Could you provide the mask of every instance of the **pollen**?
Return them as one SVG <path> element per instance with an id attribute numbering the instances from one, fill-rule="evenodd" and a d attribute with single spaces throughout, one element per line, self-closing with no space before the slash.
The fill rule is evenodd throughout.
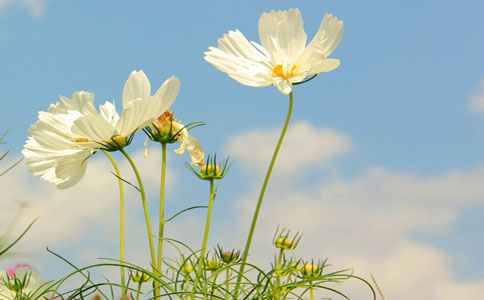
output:
<path id="1" fill-rule="evenodd" d="M 290 72 L 286 73 L 284 73 L 284 69 L 282 65 L 278 65 L 273 68 L 272 72 L 275 76 L 287 79 L 293 76 L 297 73 L 297 68 L 294 64 L 292 67 Z M 288 71 L 287 69 L 286 72 Z"/>
<path id="2" fill-rule="evenodd" d="M 174 117 L 173 119 L 174 112 L 167 111 L 165 112 L 156 119 L 160 122 L 160 123 L 164 121 L 170 121 L 168 122 L 175 121 L 177 120 Z"/>
<path id="3" fill-rule="evenodd" d="M 90 141 L 88 139 L 84 138 L 79 138 L 75 139 L 75 142 L 80 143 L 84 143 Z"/>

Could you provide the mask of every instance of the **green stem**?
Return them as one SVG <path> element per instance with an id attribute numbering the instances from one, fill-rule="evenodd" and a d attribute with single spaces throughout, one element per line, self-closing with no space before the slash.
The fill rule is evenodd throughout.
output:
<path id="1" fill-rule="evenodd" d="M 212 210 L 214 199 L 214 181 L 212 178 L 210 181 L 210 196 L 207 214 L 205 230 L 204 235 L 199 262 L 199 265 L 197 269 L 196 277 L 194 283 L 193 292 L 197 288 L 198 282 L 201 275 L 201 273 L 203 266 L 208 238 L 210 227 Z"/>
<path id="2" fill-rule="evenodd" d="M 150 219 L 147 204 L 146 196 L 143 184 L 140 176 L 135 164 L 127 153 L 121 148 L 121 153 L 126 157 L 130 164 L 134 172 L 138 182 L 139 188 L 141 194 L 142 202 L 147 228 L 148 239 L 150 248 L 151 258 L 153 269 L 155 273 L 157 272 L 156 265 L 156 259 L 154 246 L 153 242 L 153 238 Z M 158 291 L 155 288 L 154 292 L 156 298 L 158 295 Z"/>
<path id="3" fill-rule="evenodd" d="M 288 127 L 291 117 L 293 106 L 293 91 L 289 95 L 289 106 L 288 111 L 283 129 L 280 136 L 279 140 L 275 149 L 268 169 L 266 175 L 257 203 L 252 222 L 246 244 L 241 263 L 237 281 L 236 292 L 236 296 L 242 278 L 250 248 L 258 217 L 261 206 L 265 193 L 272 171 L 274 165 L 280 148 Z"/>
<path id="4" fill-rule="evenodd" d="M 310 291 L 310 300 L 314 300 L 314 287 L 313 289 L 312 281 L 309 283 L 311 284 Z"/>
<path id="5" fill-rule="evenodd" d="M 121 174 L 117 165 L 115 161 L 111 155 L 105 150 L 101 150 L 110 160 L 115 170 L 118 180 L 120 195 L 120 260 L 120 264 L 124 266 L 125 256 L 125 208 L 124 193 L 123 182 L 121 179 Z M 121 282 L 122 296 L 122 300 L 126 300 L 126 288 L 125 283 L 126 285 L 125 274 L 125 268 L 121 266 Z"/>
<path id="6" fill-rule="evenodd" d="M 141 291 L 141 287 L 143 282 L 141 280 L 138 284 L 137 294 L 136 296 L 136 300 L 139 300 L 139 298 Z"/>
<path id="7" fill-rule="evenodd" d="M 162 265 L 163 246 L 164 230 L 165 221 L 164 216 L 164 205 L 165 193 L 166 171 L 166 143 L 161 143 L 162 149 L 162 166 L 161 171 L 160 194 L 160 202 L 159 223 L 158 246 L 157 269 L 161 275 Z M 159 283 L 155 282 L 155 289 L 160 290 Z"/>
<path id="8" fill-rule="evenodd" d="M 190 298 L 190 285 L 189 287 L 190 279 L 190 275 L 188 274 L 186 274 L 185 281 L 186 289 L 187 297 L 186 295 L 186 300 L 189 300 Z"/>
<path id="9" fill-rule="evenodd" d="M 225 299 L 228 300 L 229 300 L 229 298 L 230 292 L 229 294 L 230 283 L 229 278 L 230 280 L 230 268 L 227 268 L 226 271 L 226 290 Z"/>

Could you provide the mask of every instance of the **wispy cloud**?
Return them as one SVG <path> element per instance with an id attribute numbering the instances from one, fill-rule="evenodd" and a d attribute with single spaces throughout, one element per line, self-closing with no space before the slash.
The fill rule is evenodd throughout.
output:
<path id="1" fill-rule="evenodd" d="M 477 90 L 472 96 L 471 101 L 469 105 L 469 108 L 473 111 L 478 112 L 484 114 L 484 78 L 482 78 L 480 82 L 480 84 Z"/>
<path id="2" fill-rule="evenodd" d="M 311 167 L 315 167 L 323 165 L 331 159 L 348 152 L 351 148 L 351 143 L 348 137 L 344 134 L 331 129 L 323 128 L 317 128 L 306 122 L 295 122 L 288 130 L 286 138 L 281 149 L 276 167 L 278 174 L 282 174 L 287 175 Z M 250 170 L 263 172 L 271 157 L 280 134 L 280 128 L 273 129 L 255 129 L 242 133 L 236 135 L 229 140 L 226 152 L 231 154 L 245 167 Z"/>
<path id="3" fill-rule="evenodd" d="M 42 17 L 45 13 L 45 4 L 44 0 L 0 0 L 0 13 L 1 13 L 7 10 L 10 6 L 14 5 L 18 5 L 22 6 L 26 8 L 31 12 L 34 17 Z"/>

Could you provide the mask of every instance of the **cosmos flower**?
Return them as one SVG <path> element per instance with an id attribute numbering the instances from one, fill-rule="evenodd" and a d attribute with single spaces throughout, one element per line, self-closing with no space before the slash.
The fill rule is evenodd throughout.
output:
<path id="1" fill-rule="evenodd" d="M 30 170 L 33 174 L 53 183 L 59 188 L 67 188 L 72 186 L 78 182 L 82 177 L 85 171 L 87 158 L 95 153 L 92 149 L 86 148 L 76 142 L 77 136 L 72 133 L 71 128 L 75 120 L 84 115 L 95 115 L 97 112 L 94 106 L 94 96 L 92 93 L 81 91 L 83 92 L 75 92 L 70 99 L 60 95 L 61 102 L 55 104 L 51 104 L 47 112 L 42 111 L 38 113 L 39 119 L 28 130 L 30 136 L 27 140 L 22 153 L 25 157 Z"/>
<path id="2" fill-rule="evenodd" d="M 86 92 L 75 92 L 71 99 L 61 96 L 61 102 L 52 105 L 47 112 L 39 112 L 39 120 L 29 128 L 30 135 L 22 152 L 32 173 L 56 184 L 58 188 L 68 188 L 78 183 L 85 173 L 88 158 L 101 149 L 108 151 L 117 151 L 130 144 L 135 132 L 150 124 L 160 115 L 169 108 L 179 91 L 179 78 L 172 77 L 165 81 L 155 94 L 151 97 L 151 89 L 149 81 L 143 71 L 133 71 L 125 85 L 122 98 L 123 108 L 121 115 L 116 111 L 114 103 L 107 102 L 99 107 L 99 114 L 94 105 L 94 94 Z"/>
<path id="3" fill-rule="evenodd" d="M 306 35 L 304 31 L 302 18 L 299 9 L 291 9 L 287 11 L 272 11 L 261 15 L 259 22 L 259 36 L 261 44 L 252 41 L 248 41 L 240 31 L 231 31 L 218 40 L 218 48 L 209 46 L 209 51 L 205 53 L 205 60 L 237 81 L 245 85 L 259 87 L 274 85 L 284 94 L 289 94 L 292 90 L 292 84 L 301 82 L 307 77 L 334 70 L 341 62 L 337 59 L 328 58 L 341 41 L 343 33 L 343 22 L 330 14 L 326 14 L 316 34 L 311 42 L 306 46 Z"/>

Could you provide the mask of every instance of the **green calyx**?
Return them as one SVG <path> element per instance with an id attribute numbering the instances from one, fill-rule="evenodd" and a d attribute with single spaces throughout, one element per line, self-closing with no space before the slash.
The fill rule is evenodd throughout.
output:
<path id="1" fill-rule="evenodd" d="M 199 179 L 211 181 L 216 179 L 218 180 L 224 178 L 234 161 L 230 161 L 230 158 L 228 157 L 217 164 L 217 159 L 216 154 L 213 156 L 208 155 L 206 162 L 200 169 L 200 171 L 196 171 L 190 164 L 186 163 L 185 166 L 195 174 Z"/>

